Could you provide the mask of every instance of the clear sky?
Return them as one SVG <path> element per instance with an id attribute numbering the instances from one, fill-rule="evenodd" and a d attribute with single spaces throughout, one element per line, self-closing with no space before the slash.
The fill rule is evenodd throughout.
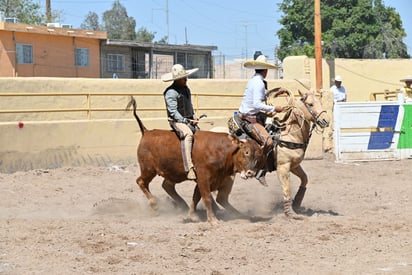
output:
<path id="1" fill-rule="evenodd" d="M 214 54 L 224 54 L 227 60 L 238 58 L 245 58 L 247 51 L 247 58 L 251 58 L 256 50 L 260 50 L 266 55 L 273 58 L 275 45 L 280 43 L 275 33 L 282 27 L 278 22 L 281 15 L 276 4 L 283 0 L 261 0 L 257 1 L 249 0 L 141 0 L 119 0 L 126 9 L 128 14 L 136 20 L 136 30 L 144 26 L 148 31 L 156 33 L 155 41 L 169 35 L 169 43 L 176 44 L 188 44 L 217 46 L 218 50 Z M 114 0 L 51 0 L 51 6 L 53 10 L 60 10 L 63 14 L 60 23 L 71 24 L 77 29 L 90 11 L 96 12 L 101 20 L 104 11 L 111 9 Z M 412 56 L 412 2 L 408 0 L 386 0 L 384 5 L 394 7 L 400 15 L 403 22 L 403 26 L 408 36 L 404 40 L 408 48 L 408 53 Z"/>

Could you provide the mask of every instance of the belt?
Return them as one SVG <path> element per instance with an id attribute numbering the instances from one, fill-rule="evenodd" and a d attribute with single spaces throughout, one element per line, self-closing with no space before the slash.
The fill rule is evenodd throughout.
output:
<path id="1" fill-rule="evenodd" d="M 256 115 L 253 115 L 241 113 L 239 112 L 238 114 L 241 119 L 245 119 L 249 118 L 256 119 Z"/>

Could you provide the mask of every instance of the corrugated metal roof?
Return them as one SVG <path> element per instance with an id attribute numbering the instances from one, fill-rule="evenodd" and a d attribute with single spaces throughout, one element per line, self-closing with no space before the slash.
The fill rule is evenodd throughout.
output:
<path id="1" fill-rule="evenodd" d="M 210 52 L 214 50 L 217 50 L 217 46 L 192 45 L 190 44 L 177 45 L 173 44 L 168 44 L 150 43 L 146 42 L 126 41 L 112 40 L 106 39 L 108 40 L 104 43 L 107 45 L 119 46 L 130 47 L 147 48 L 151 48 L 155 50 L 178 50 L 187 51 L 185 52 L 192 50 L 197 51 Z"/>
<path id="2" fill-rule="evenodd" d="M 107 39 L 107 33 L 102 31 L 97 31 L 77 29 L 57 27 L 51 27 L 36 25 L 31 25 L 20 23 L 16 23 L 0 22 L 0 30 L 9 31 L 19 32 L 40 34 L 53 35 L 67 36 L 78 37 L 82 37 L 94 39 L 98 39 L 102 40 Z"/>

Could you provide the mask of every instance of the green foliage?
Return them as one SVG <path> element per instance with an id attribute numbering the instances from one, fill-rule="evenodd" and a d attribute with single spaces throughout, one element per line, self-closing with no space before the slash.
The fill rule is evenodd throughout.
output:
<path id="1" fill-rule="evenodd" d="M 89 30 L 93 30 L 98 31 L 102 29 L 99 23 L 99 16 L 94 12 L 89 12 L 86 17 L 86 18 L 80 26 L 81 29 Z"/>
<path id="2" fill-rule="evenodd" d="M 115 0 L 112 5 L 111 9 L 104 12 L 101 26 L 99 23 L 99 16 L 94 12 L 89 12 L 85 19 L 79 28 L 83 29 L 98 30 L 102 30 L 106 31 L 109 39 L 123 40 L 141 42 L 145 42 L 152 43 L 154 39 L 156 33 L 148 31 L 145 27 L 140 27 L 138 31 L 135 33 L 136 23 L 134 18 L 128 16 L 126 9 L 119 1 L 120 0 Z M 158 43 L 166 44 L 167 38 L 162 38 Z"/>
<path id="3" fill-rule="evenodd" d="M 127 15 L 126 8 L 121 4 L 119 0 L 115 0 L 112 5 L 112 9 L 108 10 L 103 13 L 103 27 L 106 32 L 109 39 L 128 40 L 135 40 L 136 36 L 135 28 L 136 26 L 136 22 L 134 18 Z"/>
<path id="4" fill-rule="evenodd" d="M 45 24 L 45 16 L 41 12 L 41 8 L 39 4 L 35 3 L 31 0 L 0 0 L 0 12 L 2 12 L 5 18 L 8 17 L 14 17 L 18 19 L 20 23 L 30 24 L 35 25 Z"/>
<path id="5" fill-rule="evenodd" d="M 139 42 L 152 42 L 155 36 L 155 33 L 152 33 L 148 31 L 145 27 L 141 27 L 138 31 L 136 35 L 136 41 Z"/>
<path id="6" fill-rule="evenodd" d="M 403 39 L 406 35 L 399 15 L 394 8 L 384 6 L 381 0 L 321 0 L 321 17 L 323 49 L 323 56 L 327 58 L 335 57 L 346 58 L 409 58 Z M 283 26 L 278 32 L 280 43 L 278 54 L 281 60 L 289 55 L 306 55 L 314 58 L 314 1 L 300 0 L 285 0 L 278 6 L 285 15 L 279 20 Z"/>
<path id="7" fill-rule="evenodd" d="M 165 36 L 163 37 L 159 40 L 154 43 L 161 44 L 168 44 L 168 36 Z"/>

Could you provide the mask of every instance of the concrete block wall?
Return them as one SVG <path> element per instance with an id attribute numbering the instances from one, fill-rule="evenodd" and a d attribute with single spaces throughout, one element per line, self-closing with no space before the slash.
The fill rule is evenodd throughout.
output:
<path id="1" fill-rule="evenodd" d="M 169 129 L 162 92 L 170 84 L 155 80 L 91 79 L 31 78 L 0 78 L 0 109 L 4 112 L 8 110 L 74 108 L 83 108 L 85 104 L 85 97 L 19 96 L 15 94 L 34 93 L 56 93 L 60 94 L 81 93 L 118 93 L 119 96 L 92 97 L 92 107 L 102 108 L 115 107 L 122 111 L 92 112 L 91 119 L 87 118 L 86 112 L 68 112 L 0 113 L 0 172 L 9 173 L 33 169 L 47 169 L 61 167 L 93 165 L 101 166 L 124 165 L 136 163 L 136 149 L 140 139 L 140 130 L 131 112 L 123 111 L 130 97 L 121 95 L 127 92 L 135 92 L 146 96 L 136 96 L 139 106 L 148 110 L 138 111 L 146 127 L 150 129 Z M 201 123 L 201 130 L 207 130 L 219 126 L 226 126 L 227 120 L 239 106 L 242 94 L 247 80 L 213 80 L 190 79 L 188 83 L 194 96 L 204 93 L 216 94 L 216 96 L 199 97 L 194 104 L 199 111 L 208 115 Z M 321 158 L 323 154 L 323 136 L 314 133 L 307 154 L 307 158 Z M 294 91 L 306 89 L 302 84 L 293 80 L 269 80 L 269 88 L 282 86 Z M 208 110 L 213 107 L 226 108 L 221 110 Z M 223 94 L 233 97 L 221 96 Z"/>

